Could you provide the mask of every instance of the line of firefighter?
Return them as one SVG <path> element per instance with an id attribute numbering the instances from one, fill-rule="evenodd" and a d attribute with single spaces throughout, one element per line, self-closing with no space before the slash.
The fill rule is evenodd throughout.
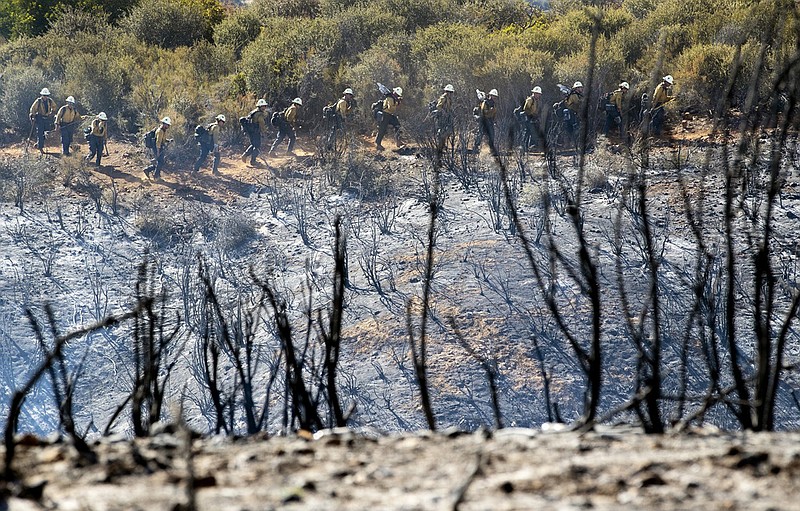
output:
<path id="1" fill-rule="evenodd" d="M 399 146 L 400 123 L 397 113 L 403 97 L 403 88 L 396 87 L 386 93 L 379 107 L 378 128 L 375 144 L 377 150 L 383 150 L 382 141 L 390 125 L 394 129 L 395 143 Z M 297 97 L 271 121 L 279 129 L 268 154 L 275 157 L 279 145 L 288 137 L 287 154 L 293 155 L 302 99 Z M 538 144 L 541 131 L 539 123 L 543 109 L 541 86 L 535 86 L 519 111 L 524 118 L 523 143 L 527 149 Z M 473 147 L 474 152 L 479 151 L 484 135 L 488 137 L 490 145 L 494 149 L 494 129 L 496 121 L 498 92 L 493 88 L 480 102 L 474 113 L 478 126 Z M 240 158 L 254 166 L 260 151 L 262 134 L 267 132 L 267 101 L 259 98 L 255 109 L 247 115 L 249 145 Z M 43 152 L 48 123 L 57 107 L 46 86 L 30 107 L 31 135 L 36 131 L 38 149 Z M 85 118 L 77 111 L 75 97 L 70 96 L 54 116 L 54 123 L 61 136 L 62 154 L 69 156 L 76 126 Z M 454 86 L 448 83 L 435 104 L 436 142 L 441 147 L 454 131 L 453 104 Z M 665 75 L 655 89 L 649 110 L 653 135 L 661 135 L 665 116 L 664 106 L 675 98 L 670 93 L 675 81 L 671 75 Z M 203 140 L 198 139 L 200 154 L 194 165 L 194 171 L 198 171 L 212 151 L 214 158 L 212 172 L 217 174 L 220 160 L 219 130 L 227 120 L 221 113 L 206 129 L 208 136 Z M 333 107 L 331 128 L 327 140 L 327 147 L 331 148 L 337 136 L 343 132 L 346 120 L 352 115 L 355 105 L 353 89 L 347 87 Z M 94 158 L 96 165 L 100 165 L 108 136 L 107 115 L 100 111 L 85 132 L 89 145 L 88 161 Z M 605 107 L 606 115 L 604 135 L 615 129 L 623 134 L 622 117 L 625 95 L 631 87 L 624 80 L 616 90 L 608 95 Z M 565 131 L 575 135 L 578 125 L 579 106 L 583 98 L 583 84 L 577 80 L 562 101 L 554 105 L 556 111 L 563 108 Z M 165 116 L 155 130 L 155 146 L 151 163 L 144 171 L 148 178 L 151 171 L 157 180 L 164 165 L 167 145 L 171 140 L 167 138 L 167 131 L 171 125 L 171 119 Z"/>

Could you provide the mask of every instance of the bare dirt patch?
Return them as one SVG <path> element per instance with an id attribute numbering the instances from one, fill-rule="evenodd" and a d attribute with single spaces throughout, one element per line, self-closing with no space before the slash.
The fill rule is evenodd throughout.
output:
<path id="1" fill-rule="evenodd" d="M 26 477 L 14 490 L 25 495 L 7 498 L 6 509 L 115 510 L 162 510 L 189 509 L 190 498 L 197 510 L 321 510 L 529 510 L 533 509 L 672 510 L 797 510 L 796 489 L 800 483 L 800 434 L 729 434 L 710 429 L 665 436 L 647 436 L 625 428 L 603 428 L 593 433 L 550 432 L 516 429 L 501 430 L 494 433 L 377 435 L 373 433 L 336 430 L 323 432 L 315 436 L 277 437 L 266 440 L 195 439 L 188 450 L 186 434 L 166 434 L 130 442 L 105 439 L 94 447 L 100 462 L 85 467 L 68 445 L 25 441 L 15 467 Z"/>

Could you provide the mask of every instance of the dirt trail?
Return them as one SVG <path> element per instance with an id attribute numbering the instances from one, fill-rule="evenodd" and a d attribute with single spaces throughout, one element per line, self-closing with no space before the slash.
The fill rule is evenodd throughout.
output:
<path id="1" fill-rule="evenodd" d="M 232 150 L 223 150 L 218 176 L 211 173 L 211 156 L 207 157 L 206 165 L 197 173 L 192 172 L 189 164 L 168 163 L 159 180 L 144 175 L 142 149 L 128 143 L 111 140 L 109 144 L 109 155 L 103 157 L 99 168 L 92 163 L 82 162 L 83 166 L 94 174 L 115 180 L 122 195 L 127 194 L 145 187 L 149 194 L 162 197 L 179 196 L 185 198 L 194 198 L 203 202 L 224 203 L 243 195 L 252 186 L 263 185 L 268 178 L 278 174 L 278 169 L 296 161 L 302 162 L 314 156 L 313 152 L 297 149 L 294 156 L 267 157 L 263 152 L 255 167 L 241 161 L 239 154 Z M 0 148 L 0 157 L 23 157 L 27 151 L 28 157 L 62 159 L 57 139 L 47 141 L 43 157 L 32 143 L 26 150 L 24 141 Z M 87 144 L 81 144 L 70 158 L 80 159 L 86 156 Z"/>

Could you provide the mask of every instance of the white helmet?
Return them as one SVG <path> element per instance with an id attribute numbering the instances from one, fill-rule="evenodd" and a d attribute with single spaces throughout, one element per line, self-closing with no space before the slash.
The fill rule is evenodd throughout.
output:
<path id="1" fill-rule="evenodd" d="M 576 88 L 583 87 L 583 86 L 582 82 L 578 81 L 577 81 L 573 84 L 573 88 Z"/>
<path id="2" fill-rule="evenodd" d="M 667 82 L 669 85 L 673 85 L 674 84 L 674 80 L 672 76 L 673 75 L 667 75 L 663 77 L 663 81 Z"/>
<path id="3" fill-rule="evenodd" d="M 73 96 L 69 96 L 66 98 L 66 102 L 74 104 L 75 102 L 75 100 Z"/>
<path id="4" fill-rule="evenodd" d="M 542 92 L 542 90 L 540 86 L 536 86 L 532 89 L 532 93 L 537 93 L 541 94 Z"/>
<path id="5" fill-rule="evenodd" d="M 497 89 L 491 89 L 488 94 L 488 95 L 496 97 L 496 98 L 499 97 Z"/>
<path id="6" fill-rule="evenodd" d="M 48 88 L 47 89 L 46 87 L 41 90 L 40 95 L 44 96 L 48 96 L 51 94 Z"/>
<path id="7" fill-rule="evenodd" d="M 302 99 L 298 97 L 291 102 L 293 103 L 302 106 Z"/>
<path id="8" fill-rule="evenodd" d="M 348 87 L 343 92 L 343 94 L 348 95 L 346 94 L 354 95 L 354 93 L 352 89 Z"/>
<path id="9" fill-rule="evenodd" d="M 443 90 L 446 92 L 455 92 L 454 88 L 452 84 L 447 84 L 444 88 Z"/>
<path id="10" fill-rule="evenodd" d="M 105 112 L 100 112 L 97 117 L 99 119 L 103 121 L 107 121 L 108 120 L 107 116 Z"/>
<path id="11" fill-rule="evenodd" d="M 256 106 L 259 107 L 264 106 L 268 106 L 268 105 L 265 99 L 262 98 L 258 100 Z"/>
<path id="12" fill-rule="evenodd" d="M 223 123 L 226 122 L 226 118 L 224 114 L 220 114 L 215 117 L 215 120 L 223 122 Z"/>
<path id="13" fill-rule="evenodd" d="M 396 87 L 393 89 L 393 93 L 400 97 L 402 97 L 403 93 L 403 91 L 401 87 Z"/>
<path id="14" fill-rule="evenodd" d="M 162 123 L 168 125 L 166 126 L 171 126 L 171 118 L 167 116 L 161 120 Z"/>
<path id="15" fill-rule="evenodd" d="M 619 88 L 629 90 L 630 87 L 629 86 L 628 82 L 624 81 L 619 84 Z"/>

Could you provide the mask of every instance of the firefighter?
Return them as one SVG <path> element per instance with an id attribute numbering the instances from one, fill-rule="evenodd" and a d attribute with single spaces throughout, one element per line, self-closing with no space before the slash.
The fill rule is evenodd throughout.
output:
<path id="1" fill-rule="evenodd" d="M 495 140 L 496 104 L 499 92 L 495 89 L 491 89 L 486 98 L 481 101 L 477 120 L 479 124 L 474 143 L 473 153 L 479 153 L 484 134 L 488 135 L 488 142 L 493 156 L 497 156 Z"/>
<path id="2" fill-rule="evenodd" d="M 542 90 L 540 86 L 535 86 L 531 91 L 531 95 L 526 100 L 523 107 L 523 111 L 526 117 L 524 140 L 525 150 L 527 150 L 534 145 L 538 146 L 539 142 L 540 124 L 540 119 L 542 111 L 541 102 Z"/>
<path id="3" fill-rule="evenodd" d="M 327 148 L 332 150 L 338 132 L 344 132 L 345 122 L 349 117 L 355 107 L 354 91 L 348 87 L 343 91 L 342 96 L 336 103 L 334 107 L 331 130 L 327 140 Z"/>
<path id="4" fill-rule="evenodd" d="M 32 125 L 35 128 L 37 136 L 37 147 L 43 154 L 45 142 L 45 132 L 48 131 L 50 121 L 56 109 L 57 105 L 51 97 L 49 89 L 45 87 L 40 91 L 40 95 L 32 104 L 30 108 L 29 114 Z"/>
<path id="5" fill-rule="evenodd" d="M 577 148 L 577 139 L 579 124 L 579 112 L 583 97 L 584 86 L 581 81 L 576 81 L 568 93 L 564 101 L 565 108 L 564 112 L 565 128 L 572 139 L 576 141 Z"/>
<path id="6" fill-rule="evenodd" d="M 95 158 L 95 163 L 98 168 L 101 164 L 101 159 L 106 145 L 108 132 L 107 125 L 108 118 L 105 112 L 100 112 L 91 123 L 91 130 L 87 137 L 89 144 L 89 153 L 86 158 L 87 162 Z"/>
<path id="7" fill-rule="evenodd" d="M 276 148 L 282 143 L 285 138 L 289 139 L 287 150 L 287 154 L 294 155 L 294 147 L 296 139 L 296 126 L 299 120 L 298 118 L 299 110 L 303 103 L 301 98 L 297 97 L 292 101 L 291 105 L 284 110 L 282 118 L 279 121 L 278 128 L 279 130 L 276 138 L 271 147 L 269 154 L 271 156 L 276 156 Z"/>
<path id="8" fill-rule="evenodd" d="M 213 161 L 212 172 L 215 176 L 219 174 L 218 167 L 221 157 L 220 153 L 219 136 L 220 131 L 226 121 L 226 117 L 222 114 L 215 116 L 215 121 L 206 128 L 207 134 L 204 138 L 198 141 L 201 148 L 201 153 L 194 166 L 194 171 L 198 172 L 209 153 L 213 151 L 214 159 Z"/>
<path id="9" fill-rule="evenodd" d="M 604 135 L 608 136 L 609 131 L 613 127 L 618 128 L 620 137 L 623 137 L 624 133 L 622 119 L 623 105 L 625 101 L 625 95 L 629 90 L 629 84 L 623 81 L 616 90 L 611 93 L 605 106 L 606 116 L 606 121 L 604 127 Z"/>
<path id="10" fill-rule="evenodd" d="M 75 128 L 82 119 L 75 105 L 75 100 L 73 96 L 68 96 L 64 105 L 60 107 L 55 117 L 55 127 L 59 130 L 62 147 L 62 155 L 69 156 Z"/>
<path id="11" fill-rule="evenodd" d="M 403 91 L 401 87 L 395 87 L 390 93 L 386 95 L 383 101 L 382 113 L 377 135 L 375 142 L 377 150 L 385 150 L 381 143 L 388 129 L 389 125 L 393 126 L 395 134 L 395 142 L 398 147 L 400 146 L 400 123 L 396 113 L 399 106 L 402 101 Z"/>
<path id="12" fill-rule="evenodd" d="M 149 179 L 149 173 L 154 170 L 154 179 L 160 179 L 161 175 L 161 171 L 164 165 L 167 145 L 170 141 L 167 137 L 167 133 L 168 129 L 171 125 L 171 120 L 169 116 L 162 118 L 160 126 L 155 130 L 155 143 L 153 163 L 144 169 L 145 174 Z"/>
<path id="13" fill-rule="evenodd" d="M 652 106 L 651 110 L 652 120 L 653 134 L 657 136 L 661 134 L 663 126 L 665 115 L 664 109 L 667 102 L 674 100 L 675 97 L 671 95 L 674 78 L 670 75 L 666 75 L 656 87 L 652 99 Z"/>
<path id="14" fill-rule="evenodd" d="M 444 148 L 446 140 L 453 135 L 454 131 L 453 118 L 453 97 L 455 90 L 452 84 L 447 84 L 443 89 L 443 93 L 438 99 L 436 105 L 436 118 L 437 148 L 440 150 Z"/>
<path id="15" fill-rule="evenodd" d="M 266 120 L 268 103 L 262 98 L 257 101 L 256 108 L 250 112 L 247 116 L 248 121 L 247 125 L 248 127 L 245 131 L 249 139 L 250 144 L 241 157 L 242 162 L 246 163 L 249 156 L 250 165 L 255 166 L 257 157 L 260 152 L 261 140 L 262 133 L 266 133 L 267 129 Z"/>

